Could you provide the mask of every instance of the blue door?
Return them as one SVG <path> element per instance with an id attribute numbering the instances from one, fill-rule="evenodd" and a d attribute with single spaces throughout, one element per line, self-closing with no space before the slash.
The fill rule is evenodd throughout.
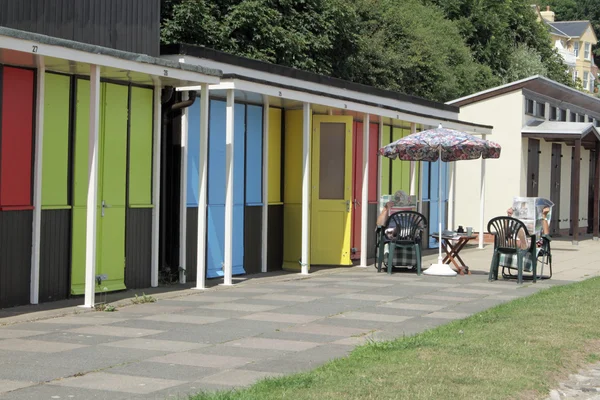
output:
<path id="1" fill-rule="evenodd" d="M 426 195 L 429 200 L 429 233 L 437 232 L 439 229 L 438 225 L 440 218 L 438 207 L 440 202 L 439 193 L 439 185 L 442 184 L 442 212 L 441 216 L 442 226 L 442 231 L 446 229 L 446 219 L 448 199 L 448 185 L 449 181 L 448 172 L 448 163 L 442 162 L 441 171 L 441 177 L 439 174 L 439 165 L 440 161 L 429 163 L 423 163 L 424 166 L 423 175 L 426 180 L 423 185 L 423 198 L 425 201 Z M 429 237 L 429 248 L 438 247 L 437 240 Z M 429 185 L 425 185 L 428 181 Z"/>
<path id="2" fill-rule="evenodd" d="M 207 217 L 207 278 L 223 277 L 225 221 L 226 168 L 226 142 L 225 138 L 226 116 L 226 102 L 218 100 L 211 100 L 210 105 L 208 155 L 208 194 Z M 245 128 L 245 106 L 241 104 L 235 104 L 234 123 L 234 155 L 233 188 L 234 201 L 233 214 L 232 264 L 233 276 L 245 273 L 243 266 L 244 242 L 244 179 L 245 159 L 244 154 L 245 142 L 244 138 Z"/>

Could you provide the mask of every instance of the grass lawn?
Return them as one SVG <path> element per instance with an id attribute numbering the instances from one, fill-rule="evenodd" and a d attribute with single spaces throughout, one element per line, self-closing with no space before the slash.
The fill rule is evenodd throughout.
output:
<path id="1" fill-rule="evenodd" d="M 190 398 L 194 400 L 261 399 L 469 399 L 544 398 L 559 379 L 576 370 L 578 366 L 597 359 L 600 349 L 600 277 L 583 282 L 544 290 L 534 295 L 504 304 L 459 321 L 454 322 L 417 335 L 382 343 L 372 343 L 356 348 L 348 357 L 332 361 L 312 371 L 284 377 L 264 380 L 244 390 L 213 393 L 202 393 Z"/>

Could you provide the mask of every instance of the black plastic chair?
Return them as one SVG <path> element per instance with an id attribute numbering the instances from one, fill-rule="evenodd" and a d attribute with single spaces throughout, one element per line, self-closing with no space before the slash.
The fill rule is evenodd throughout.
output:
<path id="1" fill-rule="evenodd" d="M 517 280 L 520 285 L 523 281 L 523 270 L 525 258 L 528 256 L 532 266 L 532 279 L 535 284 L 537 276 L 536 239 L 536 234 L 530 235 L 524 223 L 517 219 L 505 216 L 496 217 L 489 221 L 487 229 L 490 234 L 494 235 L 494 250 L 489 275 L 489 281 L 498 280 L 498 272 L 501 254 L 511 257 L 517 256 Z M 521 249 L 518 238 L 529 239 L 529 246 L 525 249 Z M 506 277 L 503 273 L 503 277 Z"/>
<path id="2" fill-rule="evenodd" d="M 391 274 L 398 249 L 400 254 L 404 254 L 404 258 L 407 262 L 403 266 L 415 266 L 417 270 L 417 274 L 421 275 L 422 266 L 421 263 L 421 250 L 422 232 L 427 228 L 427 220 L 425 216 L 417 212 L 411 211 L 401 211 L 390 215 L 386 222 L 386 226 L 378 226 L 376 233 L 376 248 L 378 256 L 377 263 L 378 272 L 380 272 L 384 257 L 384 248 L 385 244 L 389 244 L 389 249 L 387 266 L 388 274 Z M 389 228 L 394 228 L 393 234 L 389 237 L 385 232 Z M 406 257 L 407 254 L 414 255 L 414 257 Z"/>

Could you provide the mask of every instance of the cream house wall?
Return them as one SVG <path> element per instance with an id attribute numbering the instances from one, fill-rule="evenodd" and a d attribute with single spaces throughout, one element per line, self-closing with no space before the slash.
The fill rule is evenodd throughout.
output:
<path id="1" fill-rule="evenodd" d="M 540 150 L 541 152 L 540 157 L 539 168 L 538 191 L 538 196 L 545 198 L 550 199 L 550 193 L 551 187 L 550 183 L 551 177 L 551 164 L 552 144 L 544 140 L 540 140 Z"/>
<path id="2" fill-rule="evenodd" d="M 502 146 L 501 157 L 497 160 L 492 159 L 486 160 L 485 197 L 485 205 L 484 222 L 487 229 L 487 221 L 496 216 L 505 215 L 507 209 L 512 203 L 512 198 L 521 192 L 521 182 L 525 173 L 522 167 L 522 150 L 521 129 L 523 125 L 524 102 L 523 93 L 520 90 L 461 107 L 459 119 L 472 122 L 490 125 L 494 127 L 493 134 L 485 138 L 495 141 Z M 481 160 L 456 161 L 455 212 L 455 225 L 479 227 L 479 214 Z"/>

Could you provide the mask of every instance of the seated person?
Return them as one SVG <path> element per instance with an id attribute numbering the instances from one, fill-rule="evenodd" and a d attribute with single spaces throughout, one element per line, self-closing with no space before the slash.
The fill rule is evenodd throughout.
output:
<path id="1" fill-rule="evenodd" d="M 517 256 L 512 254 L 500 254 L 499 265 L 511 268 L 517 268 Z M 527 250 L 531 243 L 522 228 L 517 233 L 517 239 L 518 247 L 523 250 Z M 542 235 L 548 235 L 549 233 L 548 215 L 550 211 L 550 207 L 545 207 L 542 211 L 543 218 L 542 225 Z M 525 254 L 523 270 L 527 272 L 532 272 L 532 262 L 531 255 L 529 252 Z M 517 217 L 515 210 L 512 207 L 507 210 L 507 216 L 512 217 Z M 535 244 L 537 245 L 536 256 L 540 249 L 544 240 L 540 237 Z"/>
<path id="2" fill-rule="evenodd" d="M 542 221 L 542 235 L 546 235 L 550 233 L 549 232 L 548 215 L 550 211 L 550 207 L 545 207 L 542 211 L 542 216 L 544 217 Z M 522 249 L 526 249 L 530 246 L 529 239 L 530 238 L 526 238 L 523 230 L 519 230 L 517 240 L 519 243 L 519 247 Z M 507 210 L 507 216 L 512 217 L 518 218 L 519 214 L 515 214 L 515 210 L 512 207 Z M 540 248 L 544 240 L 540 237 L 537 241 L 537 246 Z"/>
<path id="3" fill-rule="evenodd" d="M 396 226 L 396 220 L 392 220 L 389 225 L 385 230 L 386 243 L 384 243 L 384 257 L 383 261 L 386 266 L 388 262 L 389 248 L 387 241 L 395 239 L 399 236 L 402 237 L 402 227 Z M 415 261 L 415 256 L 413 252 L 411 255 L 407 255 L 403 257 L 401 255 L 395 256 L 394 266 L 401 266 L 407 264 L 408 267 L 413 268 L 416 266 Z M 394 206 L 394 202 L 389 202 L 385 204 L 384 208 L 378 217 L 376 222 L 378 227 L 385 227 L 389 217 L 390 209 Z"/>

